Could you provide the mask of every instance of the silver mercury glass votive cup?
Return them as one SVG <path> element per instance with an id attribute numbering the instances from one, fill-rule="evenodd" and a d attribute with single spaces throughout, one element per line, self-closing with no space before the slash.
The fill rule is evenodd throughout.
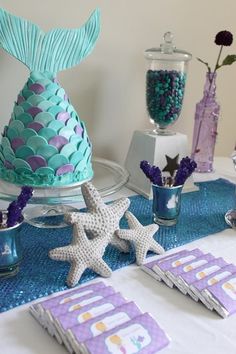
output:
<path id="1" fill-rule="evenodd" d="M 22 217 L 22 221 L 14 226 L 7 228 L 0 228 L 0 278 L 10 277 L 16 275 L 19 270 L 19 265 L 22 259 L 23 254 L 22 249 L 20 237 L 20 233 L 21 229 L 24 219 Z M 6 211 L 2 211 L 4 217 L 7 213 Z"/>
<path id="2" fill-rule="evenodd" d="M 181 194 L 183 185 L 170 187 L 164 186 L 152 185 L 153 195 L 153 216 L 154 222 L 160 225 L 167 226 L 171 226 L 176 224 L 179 216 L 181 204 Z"/>

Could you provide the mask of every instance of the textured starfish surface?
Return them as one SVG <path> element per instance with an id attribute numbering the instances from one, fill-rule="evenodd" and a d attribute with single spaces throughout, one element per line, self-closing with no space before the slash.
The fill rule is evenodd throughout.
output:
<path id="1" fill-rule="evenodd" d="M 81 225 L 83 225 L 86 231 L 92 233 L 94 237 L 102 238 L 106 237 L 107 243 L 111 243 L 121 251 L 124 252 L 129 252 L 129 243 L 117 237 L 117 231 L 119 228 L 119 223 L 125 212 L 128 209 L 130 202 L 128 198 L 123 198 L 116 201 L 108 205 L 104 203 L 99 193 L 92 183 L 86 181 L 81 187 L 82 192 L 85 203 L 88 210 L 86 213 L 82 212 L 76 212 L 65 214 L 65 221 L 69 223 L 78 223 Z"/>
<path id="2" fill-rule="evenodd" d="M 102 258 L 105 248 L 106 238 L 96 238 L 89 240 L 84 230 L 83 226 L 78 224 L 74 224 L 73 229 L 73 237 L 72 241 L 70 245 L 54 249 L 49 252 L 50 258 L 61 261 L 67 261 L 71 263 L 71 267 L 67 278 L 67 282 L 68 286 L 72 287 L 77 284 L 85 269 L 89 268 L 104 277 L 109 277 L 112 272 L 111 270 Z"/>
<path id="3" fill-rule="evenodd" d="M 154 252 L 158 254 L 161 254 L 165 252 L 162 246 L 161 246 L 155 241 L 153 237 L 159 228 L 159 226 L 155 224 L 151 224 L 146 226 L 143 226 L 132 213 L 127 211 L 124 216 L 127 218 L 128 224 L 130 229 L 123 229 L 116 232 L 121 239 L 128 240 L 134 243 L 135 247 L 136 257 L 136 263 L 139 265 L 143 264 L 147 254 L 149 250 Z"/>

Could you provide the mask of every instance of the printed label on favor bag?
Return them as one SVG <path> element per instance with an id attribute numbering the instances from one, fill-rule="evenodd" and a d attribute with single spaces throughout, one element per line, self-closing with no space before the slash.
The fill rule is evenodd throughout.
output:
<path id="1" fill-rule="evenodd" d="M 112 310 L 114 309 L 114 305 L 110 303 L 107 303 L 100 306 L 94 307 L 87 311 L 79 315 L 77 318 L 78 323 L 82 323 L 86 322 L 86 321 L 98 316 L 102 314 Z"/>
<path id="2" fill-rule="evenodd" d="M 172 261 L 172 267 L 174 267 L 174 268 L 186 263 L 192 260 L 196 259 L 196 256 L 190 255 L 189 256 L 183 257 L 179 259 L 174 261 L 173 263 Z"/>
<path id="3" fill-rule="evenodd" d="M 58 303 L 60 304 L 64 304 L 69 302 L 77 298 L 79 298 L 83 296 L 85 296 L 93 292 L 92 290 L 88 290 L 86 291 L 85 291 L 71 295 L 68 297 L 63 299 Z"/>
<path id="4" fill-rule="evenodd" d="M 222 279 L 223 279 L 232 274 L 232 273 L 228 271 L 225 271 L 221 273 L 216 275 L 208 280 L 207 284 L 211 286 L 212 285 L 216 284 L 217 283 Z"/>
<path id="5" fill-rule="evenodd" d="M 130 318 L 126 313 L 122 312 L 116 314 L 115 315 L 106 317 L 98 322 L 92 324 L 91 329 L 93 336 L 96 336 L 104 332 L 114 328 L 130 320 Z"/>
<path id="6" fill-rule="evenodd" d="M 225 292 L 232 300 L 236 300 L 236 278 L 232 278 L 222 285 L 222 288 Z"/>
<path id="7" fill-rule="evenodd" d="M 78 303 L 71 306 L 68 310 L 68 312 L 70 312 L 81 309 L 83 307 L 86 305 L 90 305 L 89 304 L 99 300 L 102 299 L 102 296 L 94 296 L 96 297 L 92 297 L 84 300 Z"/>
<path id="8" fill-rule="evenodd" d="M 196 278 L 200 280 L 213 273 L 220 269 L 220 267 L 216 265 L 209 267 L 204 269 L 204 270 L 201 271 L 196 273 Z"/>
<path id="9" fill-rule="evenodd" d="M 188 265 L 186 265 L 183 269 L 184 272 L 188 272 L 201 266 L 207 263 L 209 261 L 205 260 L 200 260 L 198 261 L 197 261 Z"/>
<path id="10" fill-rule="evenodd" d="M 107 338 L 106 337 L 105 343 L 107 348 L 110 353 L 137 353 L 147 346 L 151 343 L 151 338 L 147 330 L 141 325 L 137 324 L 134 324 L 130 326 L 120 330 Z"/>

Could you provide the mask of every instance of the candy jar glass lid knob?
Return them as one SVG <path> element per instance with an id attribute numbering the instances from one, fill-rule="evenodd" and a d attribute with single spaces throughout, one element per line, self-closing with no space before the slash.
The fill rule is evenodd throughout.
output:
<path id="1" fill-rule="evenodd" d="M 161 53 L 166 54 L 172 54 L 176 48 L 173 44 L 173 39 L 174 37 L 172 33 L 170 32 L 166 32 L 163 37 L 164 41 L 165 42 L 160 45 Z"/>
<path id="2" fill-rule="evenodd" d="M 163 38 L 163 42 L 160 46 L 159 48 L 153 47 L 155 48 L 146 49 L 145 54 L 146 59 L 153 60 L 182 61 L 186 62 L 192 59 L 192 54 L 184 50 L 178 49 L 177 49 L 173 42 L 174 36 L 170 31 L 169 31 L 164 34 Z"/>

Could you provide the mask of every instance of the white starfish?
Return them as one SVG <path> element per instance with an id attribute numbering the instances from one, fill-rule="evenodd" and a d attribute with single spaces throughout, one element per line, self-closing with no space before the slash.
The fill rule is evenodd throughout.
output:
<path id="1" fill-rule="evenodd" d="M 67 261 L 71 263 L 70 270 L 67 279 L 67 284 L 72 287 L 76 285 L 80 279 L 85 269 L 89 268 L 93 270 L 100 275 L 104 277 L 108 277 L 111 275 L 112 271 L 102 258 L 105 248 L 104 246 L 105 240 L 100 238 L 95 238 L 91 240 L 88 239 L 84 230 L 83 226 L 76 224 L 73 227 L 73 237 L 72 241 L 70 245 L 54 249 L 49 252 L 50 258 L 61 261 Z"/>
<path id="2" fill-rule="evenodd" d="M 130 202 L 128 198 L 123 198 L 108 205 L 104 203 L 100 195 L 95 187 L 89 182 L 85 182 L 81 187 L 82 192 L 84 200 L 88 210 L 86 213 L 82 212 L 76 212 L 65 214 L 65 221 L 71 223 L 78 223 L 81 225 L 83 225 L 86 231 L 92 233 L 94 237 L 106 237 L 107 243 L 111 243 L 121 251 L 124 252 L 129 252 L 129 244 L 125 241 L 118 238 L 116 232 L 119 228 L 119 223 L 125 212 L 128 209 Z"/>
<path id="3" fill-rule="evenodd" d="M 150 250 L 158 254 L 162 254 L 166 251 L 155 241 L 153 237 L 159 228 L 158 224 L 152 224 L 145 226 L 142 225 L 132 213 L 127 211 L 124 216 L 127 218 L 128 224 L 130 229 L 126 229 L 118 230 L 117 233 L 120 238 L 126 240 L 133 241 L 135 246 L 136 258 L 136 263 L 139 265 L 143 264 L 146 257 L 147 252 Z"/>

